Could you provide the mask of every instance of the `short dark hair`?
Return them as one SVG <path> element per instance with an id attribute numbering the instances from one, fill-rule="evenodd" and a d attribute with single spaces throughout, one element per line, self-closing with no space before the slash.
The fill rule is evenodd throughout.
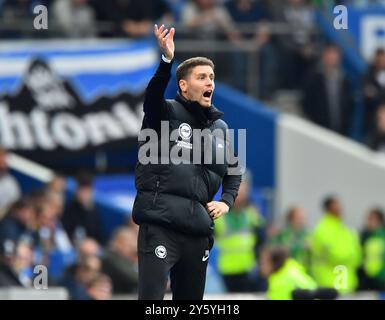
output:
<path id="1" fill-rule="evenodd" d="M 11 206 L 11 211 L 15 211 L 20 210 L 26 208 L 33 207 L 33 203 L 30 197 L 26 196 L 23 197 L 15 201 Z"/>
<path id="2" fill-rule="evenodd" d="M 380 47 L 376 49 L 375 56 L 377 56 L 385 54 L 385 49 L 382 47 Z"/>
<path id="3" fill-rule="evenodd" d="M 370 214 L 373 215 L 374 215 L 381 225 L 384 225 L 385 223 L 385 216 L 383 210 L 380 208 L 373 208 L 370 210 Z"/>
<path id="4" fill-rule="evenodd" d="M 106 274 L 102 273 L 96 273 L 96 274 L 92 276 L 90 280 L 85 284 L 87 289 L 88 289 L 101 282 L 108 282 L 112 287 L 112 281 L 110 277 Z M 85 266 L 86 268 L 88 267 L 86 266 Z"/>
<path id="5" fill-rule="evenodd" d="M 12 216 L 17 212 L 21 210 L 26 208 L 30 208 L 34 209 L 34 204 L 29 196 L 23 196 L 23 197 L 19 199 L 12 203 L 10 207 L 8 209 L 5 214 L 5 216 Z"/>
<path id="6" fill-rule="evenodd" d="M 323 204 L 323 209 L 326 210 L 330 210 L 330 207 L 332 203 L 338 200 L 339 199 L 335 196 L 333 195 L 329 195 L 331 196 L 328 196 L 324 199 Z"/>
<path id="7" fill-rule="evenodd" d="M 284 264 L 288 258 L 289 256 L 288 248 L 284 246 L 274 246 L 269 248 L 268 247 L 268 252 L 270 261 L 272 266 L 272 272 L 274 273 L 280 269 Z"/>
<path id="8" fill-rule="evenodd" d="M 84 171 L 80 172 L 79 172 L 76 177 L 76 181 L 78 185 L 78 187 L 92 187 L 93 181 L 93 177 L 91 173 Z"/>
<path id="9" fill-rule="evenodd" d="M 295 213 L 298 208 L 297 206 L 293 206 L 289 208 L 286 214 L 286 221 L 287 223 L 291 223 L 294 218 Z"/>
<path id="10" fill-rule="evenodd" d="M 337 44 L 336 44 L 332 42 L 328 42 L 324 44 L 323 49 L 324 52 L 328 50 L 333 50 L 340 51 L 340 49 Z"/>
<path id="11" fill-rule="evenodd" d="M 177 68 L 176 73 L 177 85 L 179 89 L 179 81 L 182 79 L 186 79 L 186 78 L 190 73 L 193 68 L 197 66 L 209 66 L 214 70 L 215 67 L 213 61 L 208 58 L 204 57 L 193 57 L 182 62 Z"/>

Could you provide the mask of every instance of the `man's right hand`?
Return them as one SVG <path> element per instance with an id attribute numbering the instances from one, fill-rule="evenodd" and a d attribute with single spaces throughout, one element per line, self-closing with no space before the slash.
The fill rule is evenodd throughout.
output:
<path id="1" fill-rule="evenodd" d="M 175 47 L 173 38 L 175 33 L 175 29 L 171 27 L 170 32 L 167 28 L 166 30 L 164 24 L 159 28 L 155 23 L 154 29 L 154 33 L 158 41 L 159 46 L 163 54 L 167 59 L 171 60 L 175 57 L 174 56 Z"/>

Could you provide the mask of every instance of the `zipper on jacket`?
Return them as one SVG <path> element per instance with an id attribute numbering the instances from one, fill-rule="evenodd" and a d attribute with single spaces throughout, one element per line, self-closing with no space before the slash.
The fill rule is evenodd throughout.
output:
<path id="1" fill-rule="evenodd" d="M 160 180 L 158 176 L 156 183 L 156 185 L 155 194 L 153 200 L 153 206 L 155 205 L 158 194 L 159 187 L 160 185 Z"/>

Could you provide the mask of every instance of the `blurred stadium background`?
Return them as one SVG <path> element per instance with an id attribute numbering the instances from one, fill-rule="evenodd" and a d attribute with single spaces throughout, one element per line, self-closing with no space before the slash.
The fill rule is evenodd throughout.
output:
<path id="1" fill-rule="evenodd" d="M 385 290 L 385 195 L 385 0 L 110 0 L 0 0 L 0 246 L 0 299 L 135 299 L 137 290 L 136 227 L 130 218 L 135 192 L 133 171 L 137 154 L 137 135 L 141 125 L 143 92 L 158 63 L 160 55 L 152 34 L 153 23 L 172 25 L 176 27 L 176 58 L 179 62 L 188 57 L 200 55 L 212 58 L 216 65 L 216 91 L 213 104 L 225 112 L 225 119 L 233 129 L 247 128 L 247 176 L 235 208 L 217 224 L 215 245 L 210 258 L 205 298 L 242 299 L 291 298 L 281 293 L 299 287 L 337 287 L 341 298 L 383 299 Z M 48 291 L 34 289 L 34 265 L 48 266 Z M 348 29 L 335 30 L 333 8 L 340 4 L 348 6 Z M 48 29 L 33 29 L 34 9 L 40 3 L 48 8 Z M 305 285 L 297 285 L 286 273 L 289 264 L 307 281 Z M 170 82 L 166 96 L 172 98 L 176 91 L 175 77 Z M 281 294 L 273 291 L 279 281 Z"/>

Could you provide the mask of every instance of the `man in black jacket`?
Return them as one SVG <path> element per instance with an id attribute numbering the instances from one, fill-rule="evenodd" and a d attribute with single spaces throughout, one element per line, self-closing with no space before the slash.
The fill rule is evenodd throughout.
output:
<path id="1" fill-rule="evenodd" d="M 94 199 L 93 180 L 92 176 L 85 172 L 79 174 L 76 179 L 77 181 L 77 187 L 74 199 L 68 205 L 65 209 L 62 218 L 63 226 L 72 242 L 81 241 L 84 237 L 89 237 L 95 240 L 103 246 L 106 242 L 106 238 L 103 231 L 103 225 L 95 206 Z"/>
<path id="2" fill-rule="evenodd" d="M 307 77 L 303 90 L 303 109 L 304 113 L 310 120 L 319 125 L 344 135 L 348 136 L 352 125 L 352 117 L 354 106 L 353 92 L 349 81 L 342 69 L 341 64 L 341 55 L 339 50 L 336 46 L 331 44 L 326 46 L 323 51 L 320 63 L 314 71 Z"/>
<path id="3" fill-rule="evenodd" d="M 220 119 L 223 114 L 210 103 L 214 90 L 214 65 L 211 60 L 201 57 L 192 58 L 181 63 L 177 69 L 177 81 L 179 92 L 174 100 L 164 100 L 164 93 L 170 78 L 175 46 L 173 40 L 175 28 L 167 29 L 162 25 L 159 29 L 155 24 L 155 32 L 162 54 L 162 59 L 156 72 L 146 90 L 144 105 L 145 114 L 139 139 L 140 145 L 136 170 L 136 181 L 137 194 L 133 209 L 133 220 L 140 225 L 138 240 L 139 270 L 139 299 L 163 299 L 166 290 L 168 274 L 170 276 L 173 299 L 203 299 L 208 258 L 213 243 L 212 237 L 214 225 L 213 221 L 226 213 L 233 204 L 241 181 L 241 173 L 236 158 L 232 155 L 227 137 L 228 130 L 226 123 Z M 219 201 L 212 200 L 222 184 L 222 195 Z M 231 159 L 218 156 L 221 150 L 225 152 Z M 207 136 L 195 135 L 200 130 L 206 130 Z M 155 132 L 157 139 L 152 139 L 150 134 Z M 203 139 L 205 147 L 199 148 Z M 199 161 L 195 158 L 198 149 Z M 166 154 L 163 149 L 172 150 Z M 172 132 L 170 137 L 167 132 Z"/>

